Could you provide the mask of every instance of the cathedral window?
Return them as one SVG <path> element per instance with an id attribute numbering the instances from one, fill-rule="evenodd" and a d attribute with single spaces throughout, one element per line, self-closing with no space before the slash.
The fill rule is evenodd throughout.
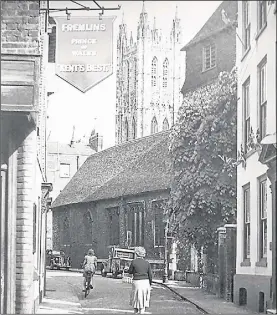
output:
<path id="1" fill-rule="evenodd" d="M 154 57 L 152 61 L 151 68 L 151 85 L 152 87 L 156 87 L 157 85 L 157 78 L 158 68 L 157 70 L 158 65 L 158 61 L 156 57 Z"/>
<path id="2" fill-rule="evenodd" d="M 136 139 L 136 122 L 134 117 L 133 116 L 132 125 L 132 138 L 135 139 Z"/>
<path id="3" fill-rule="evenodd" d="M 129 97 L 130 93 L 130 63 L 128 62 L 126 63 L 127 77 L 126 79 L 127 83 L 127 97 Z"/>
<path id="4" fill-rule="evenodd" d="M 158 125 L 156 117 L 153 117 L 152 121 L 151 122 L 151 134 L 157 133 L 158 131 Z"/>
<path id="5" fill-rule="evenodd" d="M 84 235 L 84 242 L 86 246 L 92 246 L 92 241 L 93 237 L 92 232 L 92 221 L 93 223 L 92 217 L 90 211 L 88 211 L 83 215 L 83 219 Z"/>
<path id="6" fill-rule="evenodd" d="M 163 122 L 163 129 L 162 130 L 164 131 L 169 129 L 169 124 L 167 118 L 165 118 Z"/>
<path id="7" fill-rule="evenodd" d="M 125 140 L 128 141 L 129 139 L 129 127 L 127 117 L 125 120 Z"/>
<path id="8" fill-rule="evenodd" d="M 135 58 L 134 63 L 134 90 L 136 94 L 137 84 L 137 61 Z"/>
<path id="9" fill-rule="evenodd" d="M 167 88 L 168 84 L 168 59 L 165 59 L 164 63 L 163 64 L 163 88 Z"/>

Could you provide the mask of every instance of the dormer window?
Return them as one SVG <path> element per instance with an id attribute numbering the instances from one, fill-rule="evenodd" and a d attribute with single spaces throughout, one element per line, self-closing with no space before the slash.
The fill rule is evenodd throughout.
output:
<path id="1" fill-rule="evenodd" d="M 208 45 L 203 48 L 203 71 L 206 71 L 215 67 L 216 65 L 216 51 L 215 44 L 213 43 Z"/>

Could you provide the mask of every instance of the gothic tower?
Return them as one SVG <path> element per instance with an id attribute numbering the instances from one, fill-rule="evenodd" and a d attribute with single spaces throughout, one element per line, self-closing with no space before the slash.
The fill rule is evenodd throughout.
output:
<path id="1" fill-rule="evenodd" d="M 167 38 L 158 27 L 157 29 L 155 17 L 151 24 L 143 1 L 142 10 L 139 17 L 137 32 L 137 39 L 135 43 L 131 33 L 128 40 L 127 28 L 123 20 L 120 26 L 117 47 L 117 89 L 116 112 L 116 144 L 120 143 L 148 135 L 171 128 L 176 120 L 176 114 L 181 103 L 180 91 L 182 83 L 180 74 L 184 73 L 182 58 L 184 59 L 180 52 L 182 37 L 180 22 L 177 13 L 177 7 L 170 34 Z"/>

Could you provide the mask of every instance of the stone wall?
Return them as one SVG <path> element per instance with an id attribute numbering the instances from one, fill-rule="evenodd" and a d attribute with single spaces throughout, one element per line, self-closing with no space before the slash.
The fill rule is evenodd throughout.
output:
<path id="1" fill-rule="evenodd" d="M 154 215 L 151 204 L 152 200 L 160 200 L 168 197 L 168 192 L 153 192 L 143 195 L 139 195 L 123 199 L 100 201 L 96 203 L 79 204 L 56 208 L 52 209 L 53 213 L 53 250 L 64 250 L 72 259 L 72 267 L 79 268 L 85 253 L 91 246 L 95 251 L 99 259 L 108 259 L 109 231 L 107 209 L 113 207 L 119 207 L 120 211 L 119 218 L 120 229 L 120 246 L 124 247 L 126 242 L 126 228 L 124 218 L 125 204 L 138 202 L 144 205 L 144 246 L 147 252 L 147 259 L 163 260 L 164 247 L 154 247 Z M 84 222 L 84 215 L 89 211 L 91 215 L 91 245 L 87 244 L 85 237 L 86 229 Z M 69 221 L 69 234 L 65 230 L 65 220 Z M 70 238 L 66 240 L 65 235 Z"/>

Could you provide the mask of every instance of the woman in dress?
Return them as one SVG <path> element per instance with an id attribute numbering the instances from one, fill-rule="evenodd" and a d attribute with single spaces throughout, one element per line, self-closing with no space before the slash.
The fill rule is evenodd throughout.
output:
<path id="1" fill-rule="evenodd" d="M 132 261 L 128 272 L 133 275 L 133 279 L 132 290 L 130 300 L 130 304 L 134 309 L 134 313 L 144 314 L 146 308 L 149 308 L 150 298 L 150 294 L 152 282 L 152 275 L 150 263 L 144 259 L 146 252 L 143 247 L 135 247 L 135 251 L 137 258 Z"/>

